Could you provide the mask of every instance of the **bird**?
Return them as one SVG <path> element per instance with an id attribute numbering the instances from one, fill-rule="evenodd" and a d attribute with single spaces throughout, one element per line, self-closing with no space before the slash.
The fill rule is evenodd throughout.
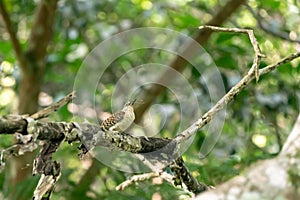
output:
<path id="1" fill-rule="evenodd" d="M 113 114 L 102 122 L 100 126 L 102 130 L 102 131 L 106 132 L 107 131 L 119 132 L 123 132 L 131 126 L 135 119 L 134 108 L 133 106 L 136 101 L 136 99 L 135 99 L 132 101 L 127 102 L 124 106 L 123 109 Z"/>

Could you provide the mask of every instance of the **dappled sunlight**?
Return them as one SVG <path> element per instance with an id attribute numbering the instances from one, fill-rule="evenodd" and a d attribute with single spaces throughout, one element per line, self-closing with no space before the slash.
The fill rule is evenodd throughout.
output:
<path id="1" fill-rule="evenodd" d="M 204 191 L 215 193 L 227 185 L 229 190 L 220 192 L 225 199 L 245 199 L 242 193 L 249 188 L 251 199 L 274 199 L 270 195 L 294 191 L 299 185 L 299 163 L 296 157 L 283 155 L 284 146 L 292 147 L 300 143 L 294 138 L 286 145 L 300 105 L 300 9 L 297 1 L 219 0 L 196 1 L 192 0 L 133 0 L 125 1 L 111 0 L 107 1 L 91 0 L 38 0 L 32 1 L 0 0 L 0 131 L 0 185 L 4 187 L 0 191 L 0 199 L 46 199 L 49 193 L 49 199 L 149 199 L 153 200 L 172 199 L 192 199 Z M 283 190 L 267 189 L 270 183 L 272 187 L 279 181 Z M 32 151 L 39 148 L 27 158 L 20 155 L 26 151 Z M 136 104 L 129 107 L 124 106 L 135 98 Z M 251 169 L 262 169 L 258 174 Z M 237 185 L 230 181 L 238 178 Z M 101 121 L 108 119 L 102 126 Z"/>
<path id="2" fill-rule="evenodd" d="M 16 81 L 14 75 L 13 77 L 14 68 L 13 66 L 10 62 L 6 61 L 2 61 L 2 62 L 0 65 L 0 109 L 1 111 L 1 106 L 5 106 L 10 107 L 14 105 L 16 98 L 16 94 L 14 89 L 16 84 Z"/>

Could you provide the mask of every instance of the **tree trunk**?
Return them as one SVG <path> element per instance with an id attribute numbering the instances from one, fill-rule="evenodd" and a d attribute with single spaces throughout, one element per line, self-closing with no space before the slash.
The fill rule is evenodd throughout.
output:
<path id="1" fill-rule="evenodd" d="M 204 199 L 219 200 L 224 200 L 228 199 L 232 200 L 255 199 L 279 199 L 300 200 L 300 175 L 299 171 L 300 167 L 300 161 L 299 157 L 300 149 L 300 113 L 293 129 L 284 145 L 280 154 L 275 158 L 257 162 L 250 166 L 243 174 L 233 178 L 230 180 L 216 187 L 216 189 L 198 195 L 195 199 L 200 200 Z"/>
<path id="2" fill-rule="evenodd" d="M 19 101 L 18 110 L 19 114 L 32 114 L 38 110 L 38 98 L 43 80 L 44 73 L 46 64 L 45 59 L 48 45 L 53 33 L 52 28 L 55 16 L 55 12 L 57 7 L 57 0 L 40 0 L 35 12 L 34 21 L 29 40 L 28 41 L 28 49 L 24 52 L 23 52 L 12 23 L 10 20 L 9 15 L 5 7 L 4 2 L 0 1 L 0 10 L 13 46 L 17 58 L 21 73 L 19 88 Z M 32 171 L 32 165 L 34 156 L 37 153 L 25 153 L 25 155 L 14 157 L 7 168 L 9 172 L 8 180 L 11 184 L 12 188 L 15 188 L 15 185 L 28 177 Z M 22 197 L 15 193 L 16 188 L 10 194 L 13 199 L 21 199 Z"/>

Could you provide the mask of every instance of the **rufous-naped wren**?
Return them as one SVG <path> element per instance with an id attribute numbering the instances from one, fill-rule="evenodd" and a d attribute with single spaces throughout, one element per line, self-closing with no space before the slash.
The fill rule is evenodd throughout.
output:
<path id="1" fill-rule="evenodd" d="M 126 130 L 134 122 L 135 118 L 134 110 L 133 105 L 135 103 L 136 99 L 135 100 L 128 102 L 124 105 L 123 109 L 113 114 L 102 122 L 100 126 L 103 131 L 110 131 L 121 132 Z"/>

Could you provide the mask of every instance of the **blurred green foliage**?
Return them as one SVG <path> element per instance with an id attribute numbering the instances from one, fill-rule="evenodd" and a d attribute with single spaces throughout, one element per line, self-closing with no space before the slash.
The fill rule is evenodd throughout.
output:
<path id="1" fill-rule="evenodd" d="M 197 27 L 208 21 L 225 2 L 216 0 L 204 1 L 188 1 L 178 0 L 154 1 L 142 0 L 120 1 L 116 0 L 106 1 L 101 1 L 59 0 L 53 40 L 48 48 L 47 65 L 43 86 L 44 100 L 43 108 L 56 101 L 72 90 L 75 76 L 81 65 L 83 59 L 97 44 L 115 34 L 133 28 L 154 26 L 172 29 L 193 36 L 197 31 Z M 193 143 L 184 156 L 187 165 L 198 180 L 209 185 L 217 185 L 242 172 L 242 170 L 257 160 L 269 158 L 277 154 L 282 146 L 299 111 L 300 95 L 300 65 L 298 59 L 260 78 L 260 81 L 249 86 L 227 106 L 226 120 L 217 144 L 210 154 L 204 159 L 199 159 L 199 150 L 205 137 L 206 128 L 199 131 Z M 124 191 L 115 191 L 115 187 L 126 179 L 126 175 L 100 163 L 96 164 L 98 171 L 90 184 L 82 191 L 76 186 L 89 168 L 91 160 L 81 161 L 77 156 L 78 151 L 76 145 L 63 144 L 55 155 L 55 159 L 62 163 L 62 176 L 51 199 L 153 199 L 154 193 L 164 199 L 186 199 L 191 196 L 182 189 L 173 187 L 167 183 L 154 184 L 150 181 L 141 182 L 129 187 Z M 253 59 L 253 50 L 248 38 L 244 35 L 225 33 L 215 33 L 204 47 L 219 68 L 227 91 L 248 71 Z M 17 102 L 17 92 L 19 76 L 18 63 L 14 55 L 11 43 L 4 27 L 1 24 L 0 31 L 0 73 L 0 114 L 4 115 L 16 112 Z M 298 36 L 300 32 L 299 1 L 278 1 L 270 0 L 266 1 L 250 0 L 249 4 L 263 19 L 268 24 L 270 29 L 293 36 Z M 245 7 L 241 7 L 223 27 L 245 27 L 253 29 L 263 52 L 267 57 L 262 60 L 261 67 L 271 63 L 299 49 L 299 45 L 268 34 L 261 29 L 255 19 Z M 100 95 L 102 102 L 101 111 L 110 111 L 111 101 L 110 97 L 114 90 L 114 84 L 126 70 L 140 63 L 145 63 L 151 58 L 170 59 L 174 57 L 166 52 L 140 50 L 118 58 L 107 70 Z M 7 6 L 10 16 L 18 31 L 18 36 L 23 46 L 27 46 L 27 41 L 32 25 L 34 11 L 37 1 L 13 1 L 4 1 Z M 209 95 L 200 80 L 201 75 L 189 66 L 183 72 L 197 93 L 198 98 L 207 102 L 208 110 L 211 105 L 209 101 Z M 16 191 L 23 194 L 25 199 L 29 199 L 37 181 L 36 177 L 23 183 Z M 70 108 L 66 106 L 51 116 L 50 120 L 61 121 L 70 121 L 73 117 Z M 157 98 L 156 102 L 177 109 L 176 100 L 172 94 L 168 92 Z M 177 116 L 170 116 L 161 135 L 169 137 L 174 137 L 173 131 L 177 121 Z M 8 147 L 12 141 L 12 136 L 1 136 L 0 145 L 1 149 Z M 0 184 L 3 194 L 9 193 L 10 189 L 5 187 L 5 174 L 1 173 L 0 178 Z"/>

